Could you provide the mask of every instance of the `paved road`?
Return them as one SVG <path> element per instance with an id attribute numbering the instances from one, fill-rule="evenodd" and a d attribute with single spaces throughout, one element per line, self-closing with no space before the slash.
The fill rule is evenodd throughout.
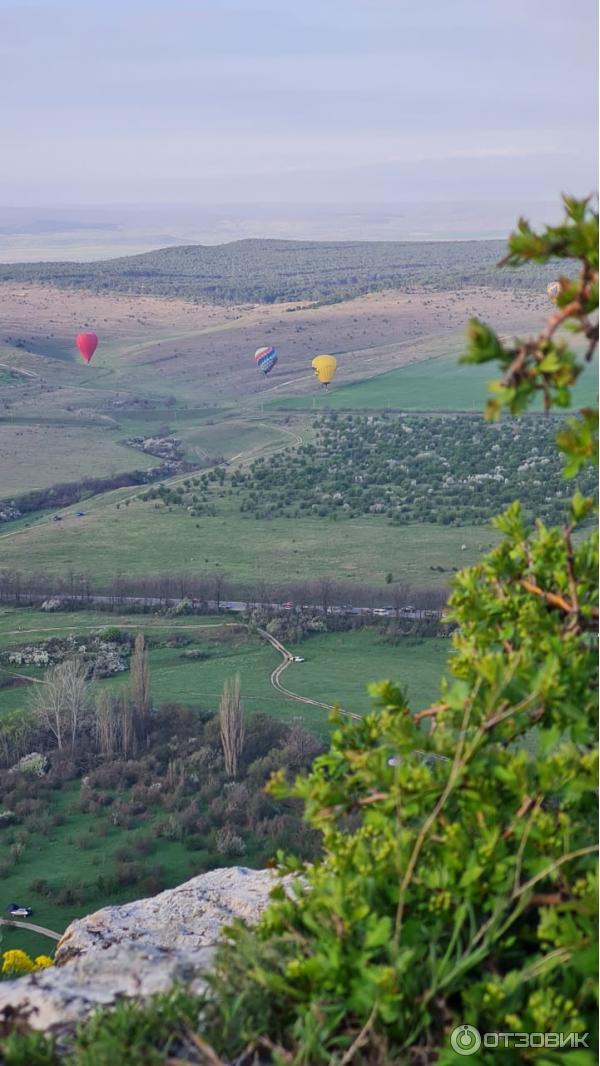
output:
<path id="1" fill-rule="evenodd" d="M 52 592 L 48 592 L 46 597 L 60 599 L 66 607 L 69 602 L 91 607 L 95 605 L 110 606 L 116 614 L 122 608 L 140 606 L 145 607 L 168 608 L 177 606 L 182 600 L 178 597 L 113 596 L 104 594 L 95 594 L 87 596 L 66 594 L 55 596 Z M 421 620 L 429 618 L 440 618 L 443 612 L 437 609 L 424 609 L 406 606 L 397 611 L 394 607 L 373 608 L 365 606 L 330 605 L 326 612 L 330 614 L 347 614 L 390 618 L 397 617 L 406 620 Z M 260 603 L 254 601 L 202 600 L 190 599 L 190 606 L 197 610 L 241 612 L 255 608 L 264 608 L 280 611 L 293 609 L 276 602 Z M 319 604 L 297 604 L 293 607 L 319 614 L 326 613 L 323 606 Z"/>

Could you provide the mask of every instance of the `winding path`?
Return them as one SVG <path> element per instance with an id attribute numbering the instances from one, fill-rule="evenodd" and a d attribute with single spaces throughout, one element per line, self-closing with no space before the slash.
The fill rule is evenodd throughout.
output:
<path id="1" fill-rule="evenodd" d="M 273 687 L 287 697 L 304 704 L 315 706 L 327 711 L 333 711 L 333 706 L 317 700 L 297 694 L 281 684 L 281 677 L 284 672 L 293 661 L 293 656 L 282 643 L 262 628 L 257 627 L 257 631 L 282 655 L 282 662 L 272 671 L 270 679 Z M 346 716 L 358 721 L 362 716 L 352 712 L 339 708 L 340 712 Z"/>
<path id="2" fill-rule="evenodd" d="M 24 929 L 35 932 L 48 937 L 56 941 L 60 940 L 62 936 L 62 933 L 58 933 L 45 927 L 32 923 L 15 920 L 0 918 L 0 926 L 15 927 Z"/>
<path id="3" fill-rule="evenodd" d="M 318 707 L 331 712 L 334 706 L 295 693 L 282 685 L 280 681 L 281 676 L 293 660 L 293 657 L 283 644 L 265 630 L 257 626 L 257 630 L 282 656 L 282 662 L 271 672 L 271 683 L 275 689 L 287 697 L 302 703 Z M 437 762 L 449 762 L 448 757 L 419 749 L 413 749 L 413 753 L 422 756 L 426 759 L 432 759 Z M 354 720 L 360 720 L 363 716 L 337 706 L 339 712 L 345 716 Z"/>

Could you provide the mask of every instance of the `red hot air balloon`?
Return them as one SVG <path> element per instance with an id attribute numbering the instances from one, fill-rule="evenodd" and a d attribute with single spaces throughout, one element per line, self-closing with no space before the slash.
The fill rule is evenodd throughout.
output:
<path id="1" fill-rule="evenodd" d="M 98 338 L 96 334 L 92 332 L 85 332 L 77 335 L 75 342 L 85 362 L 89 364 L 98 345 Z"/>

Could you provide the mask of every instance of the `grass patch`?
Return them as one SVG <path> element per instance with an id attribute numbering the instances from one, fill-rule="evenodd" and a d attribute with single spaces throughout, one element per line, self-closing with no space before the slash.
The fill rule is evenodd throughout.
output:
<path id="1" fill-rule="evenodd" d="M 325 411 L 329 410 L 370 409 L 412 411 L 482 411 L 488 396 L 487 383 L 493 375 L 488 365 L 460 365 L 457 360 L 464 348 L 464 344 L 440 356 L 413 363 L 401 368 L 364 380 L 333 388 L 327 392 L 321 391 L 317 394 L 277 399 L 266 404 L 267 408 Z M 596 391 L 591 374 L 581 377 L 574 390 L 574 406 L 594 402 Z"/>
<path id="2" fill-rule="evenodd" d="M 37 573 L 60 574 L 89 572 L 92 558 L 95 580 L 108 583 L 118 572 L 136 575 L 211 573 L 220 568 L 230 582 L 254 584 L 258 581 L 292 582 L 325 576 L 382 586 L 388 572 L 411 584 L 437 585 L 452 578 L 452 568 L 471 564 L 497 541 L 497 535 L 486 526 L 445 527 L 416 523 L 402 528 L 392 527 L 385 518 L 371 516 L 337 522 L 332 519 L 288 519 L 258 520 L 241 515 L 234 497 L 216 501 L 217 517 L 192 517 L 180 510 L 156 509 L 154 503 L 135 500 L 117 510 L 113 497 L 96 497 L 86 508 L 86 517 L 55 524 L 44 520 L 2 540 L 3 566 L 19 570 L 25 557 Z M 444 575 L 431 570 L 433 566 L 444 566 Z"/>
<path id="3" fill-rule="evenodd" d="M 373 708 L 367 687 L 372 682 L 389 679 L 402 685 L 407 692 L 412 710 L 424 709 L 438 696 L 440 682 L 450 649 L 449 640 L 442 638 L 407 639 L 396 646 L 383 642 L 379 634 L 370 628 L 354 632 L 313 635 L 293 650 L 307 660 L 301 664 L 293 664 L 283 673 L 282 684 L 299 694 L 316 698 L 328 703 L 339 703 L 343 709 L 363 714 Z"/>
<path id="4" fill-rule="evenodd" d="M 0 498 L 46 488 L 61 482 L 75 482 L 89 476 L 93 466 L 93 476 L 99 477 L 137 469 L 146 469 L 158 462 L 155 458 L 118 443 L 114 430 L 108 430 L 98 425 L 83 427 L 67 423 L 60 425 L 41 422 L 31 425 L 11 425 L 5 422 L 0 426 L 0 464 L 2 471 L 0 482 Z M 93 463 L 89 460 L 93 454 Z"/>

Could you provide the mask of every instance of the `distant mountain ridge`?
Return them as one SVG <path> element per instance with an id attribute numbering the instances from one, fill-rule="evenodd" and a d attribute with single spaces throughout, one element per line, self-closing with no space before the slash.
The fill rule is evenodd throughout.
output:
<path id="1" fill-rule="evenodd" d="M 39 282 L 70 288 L 175 297 L 221 303 L 303 301 L 330 303 L 389 288 L 404 290 L 429 288 L 436 290 L 482 286 L 542 291 L 552 275 L 550 268 L 496 269 L 506 245 L 497 240 L 421 242 L 353 241 L 329 242 L 249 238 L 220 245 L 182 245 L 109 260 L 90 262 L 43 262 L 0 265 L 0 281 Z"/>

